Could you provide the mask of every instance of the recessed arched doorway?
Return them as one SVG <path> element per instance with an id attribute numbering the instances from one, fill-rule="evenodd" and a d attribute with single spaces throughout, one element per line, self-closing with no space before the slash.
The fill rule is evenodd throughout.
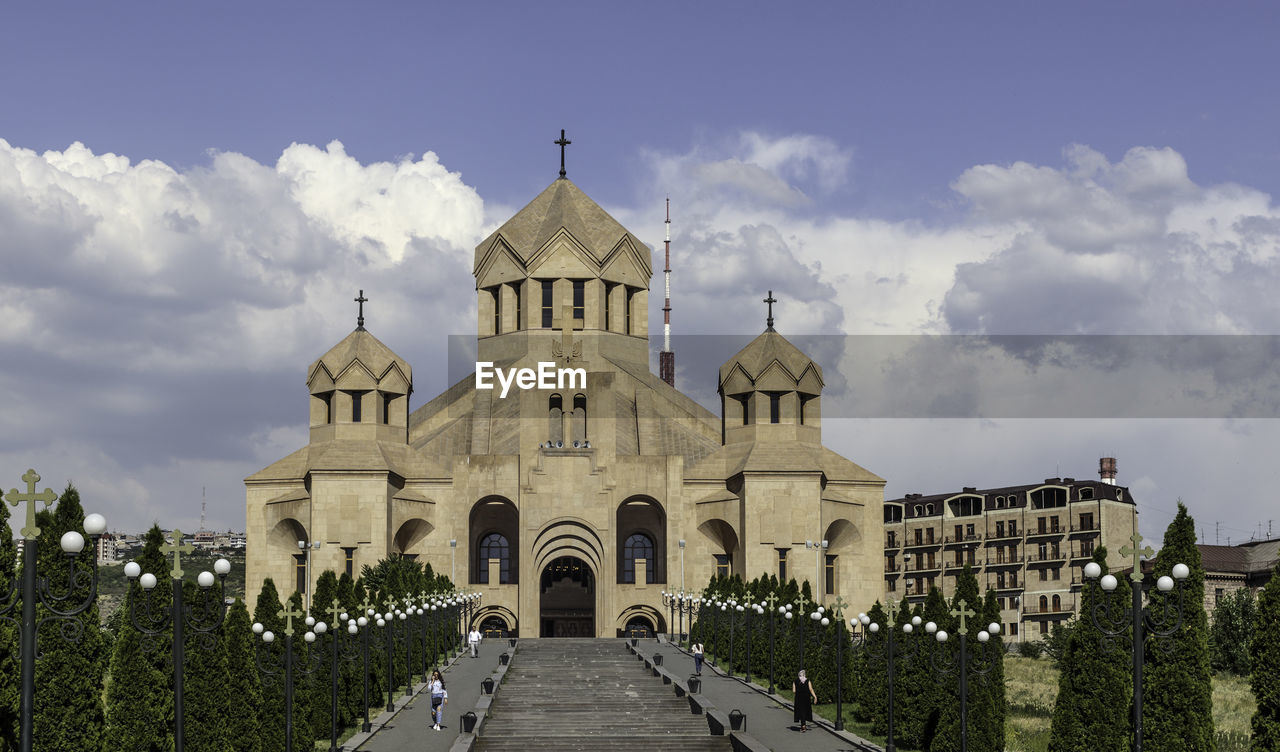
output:
<path id="1" fill-rule="evenodd" d="M 540 588 L 540 637 L 595 637 L 595 577 L 590 567 L 583 560 L 566 555 L 553 560 L 542 570 Z"/>

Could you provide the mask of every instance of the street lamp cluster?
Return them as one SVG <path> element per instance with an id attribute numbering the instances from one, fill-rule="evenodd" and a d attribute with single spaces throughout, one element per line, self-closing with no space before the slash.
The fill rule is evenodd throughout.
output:
<path id="1" fill-rule="evenodd" d="M 106 530 L 106 519 L 100 514 L 85 515 L 82 529 L 91 537 L 90 562 L 91 569 L 87 579 L 80 567 L 80 558 L 86 543 L 84 535 L 73 529 L 61 535 L 59 543 L 69 565 L 66 586 L 51 587 L 48 578 L 37 573 L 38 546 L 41 530 L 36 523 L 36 502 L 42 502 L 47 508 L 57 500 L 57 494 L 47 487 L 42 493 L 35 490 L 41 478 L 32 468 L 21 477 L 28 487 L 25 493 L 12 488 L 5 496 L 5 501 L 16 508 L 22 503 L 27 503 L 25 523 L 20 532 L 24 542 L 20 574 L 7 583 L 0 583 L 6 595 L 0 605 L 0 618 L 6 618 L 21 601 L 20 632 L 20 752 L 31 752 L 33 746 L 35 695 L 35 664 L 40 656 L 37 645 L 37 629 L 46 621 L 61 621 L 65 628 L 59 631 L 63 639 L 78 642 L 83 630 L 79 617 L 92 606 L 96 599 L 98 582 L 97 553 L 99 538 Z M 37 604 L 44 606 L 51 613 L 37 623 Z"/>

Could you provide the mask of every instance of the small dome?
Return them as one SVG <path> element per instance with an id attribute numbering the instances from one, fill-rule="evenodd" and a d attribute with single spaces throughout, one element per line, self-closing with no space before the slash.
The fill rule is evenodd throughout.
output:
<path id="1" fill-rule="evenodd" d="M 411 369 L 408 363 L 365 329 L 359 327 L 312 364 L 308 370 L 308 387 L 312 394 L 336 389 L 378 389 L 385 392 L 407 394 L 411 392 Z"/>
<path id="2" fill-rule="evenodd" d="M 823 384 L 821 367 L 781 335 L 771 329 L 761 334 L 726 362 L 719 370 L 719 391 L 723 394 L 735 395 L 756 391 L 797 391 L 809 394 L 820 394 Z"/>

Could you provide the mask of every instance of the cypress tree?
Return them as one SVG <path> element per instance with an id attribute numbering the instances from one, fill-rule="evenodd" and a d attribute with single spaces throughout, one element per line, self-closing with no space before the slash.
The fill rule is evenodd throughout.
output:
<path id="1" fill-rule="evenodd" d="M 319 653 L 318 669 L 311 677 L 310 686 L 311 725 L 321 740 L 328 740 L 331 723 L 341 720 L 332 720 L 330 699 L 331 685 L 330 666 L 333 658 L 329 640 L 339 638 L 343 626 L 333 623 L 333 617 L 328 611 L 337 597 L 338 585 L 336 574 L 331 570 L 325 570 L 317 579 L 309 614 L 318 622 L 325 622 L 328 628 L 327 633 L 316 640 L 310 649 Z"/>
<path id="2" fill-rule="evenodd" d="M 96 601 L 81 614 L 71 619 L 78 624 L 78 640 L 65 639 L 61 620 L 46 622 L 38 637 L 40 657 L 36 665 L 36 686 L 33 742 L 37 749 L 91 751 L 102 750 L 104 722 L 102 693 L 107 663 L 99 627 L 99 609 Z M 80 573 L 82 583 L 91 578 L 93 550 L 86 538 L 86 551 L 74 558 L 67 557 L 59 547 L 63 533 L 74 530 L 84 535 L 83 520 L 84 514 L 77 490 L 69 484 L 52 512 L 45 510 L 37 514 L 37 526 L 41 528 L 39 540 L 38 573 L 46 578 L 53 594 L 65 593 L 72 571 Z M 67 606 L 77 606 L 88 592 L 79 590 L 70 594 Z M 37 607 L 37 622 L 53 614 L 42 605 Z"/>
<path id="3" fill-rule="evenodd" d="M 155 591 L 165 589 L 158 587 L 150 593 L 131 587 L 118 612 L 118 627 L 111 654 L 106 697 L 105 750 L 138 750 L 142 752 L 162 752 L 172 746 L 170 719 L 172 715 L 171 673 L 164 670 L 166 653 L 155 640 L 144 644 L 144 637 L 133 625 L 131 614 L 136 605 L 139 620 L 146 624 L 146 599 L 151 599 L 153 609 L 166 609 Z M 160 550 L 165 538 L 158 526 L 154 525 L 143 537 L 143 551 L 135 561 L 146 572 L 163 574 L 163 557 Z"/>
<path id="4" fill-rule="evenodd" d="M 1262 591 L 1258 600 L 1256 630 L 1250 645 L 1251 667 L 1251 687 L 1258 706 L 1251 720 L 1252 731 L 1251 750 L 1255 752 L 1275 752 L 1280 749 L 1280 563 L 1273 569 L 1269 581 Z"/>
<path id="5" fill-rule="evenodd" d="M 980 614 L 979 628 L 986 629 L 992 623 L 1000 624 L 1002 629 L 990 634 L 988 643 L 985 647 L 979 643 L 978 647 L 989 669 L 984 679 L 979 682 L 984 704 L 977 717 L 971 716 L 970 730 L 972 736 L 975 726 L 988 750 L 1005 750 L 1005 720 L 1007 705 L 1005 693 L 1004 668 L 1003 626 L 1001 622 L 1001 609 L 993 590 L 986 590 Z"/>
<path id="6" fill-rule="evenodd" d="M 261 752 L 285 752 L 284 679 L 282 675 L 264 675 L 261 682 L 262 690 L 259 721 L 259 733 L 261 740 Z M 283 633 L 284 623 L 277 614 L 282 608 L 273 579 L 266 578 L 257 597 L 253 617 L 253 622 L 263 624 L 264 631 L 271 631 L 276 637 L 276 644 L 259 648 L 260 636 L 253 635 L 254 649 L 262 649 L 272 657 L 264 659 L 265 665 L 278 667 L 283 672 L 283 664 L 273 658 L 283 649 L 284 637 Z"/>
<path id="7" fill-rule="evenodd" d="M 942 703 L 937 730 L 929 748 L 930 752 L 957 752 L 960 748 L 961 727 L 959 681 L 960 662 L 959 645 L 959 618 L 948 612 L 944 627 L 949 635 L 948 642 L 933 647 L 946 652 L 956 663 L 956 674 L 943 678 L 941 691 Z M 992 697 L 979 676 L 970 670 L 967 686 L 968 749 L 972 752 L 997 752 L 993 733 L 982 721 L 997 711 L 992 706 Z M 985 647 L 977 640 L 978 631 L 985 629 L 983 600 L 979 594 L 977 580 L 967 564 L 957 580 L 956 592 L 951 601 L 952 611 L 959 609 L 961 601 L 976 614 L 966 620 L 969 664 L 972 668 L 977 662 L 974 657 Z"/>
<path id="8" fill-rule="evenodd" d="M 293 748 L 290 752 L 314 752 L 315 741 L 319 738 L 312 723 L 311 701 L 313 696 L 310 690 L 315 673 L 307 673 L 312 667 L 312 646 L 305 641 L 304 636 L 309 630 L 304 621 L 295 618 L 293 624 L 295 632 L 293 637 L 294 667 Z M 289 597 L 289 609 L 298 612 L 304 612 L 302 594 L 296 591 Z"/>
<path id="9" fill-rule="evenodd" d="M 260 735 L 262 704 L 262 691 L 260 679 L 254 656 L 256 636 L 251 631 L 250 618 L 244 601 L 238 598 L 228 611 L 222 637 L 227 656 L 228 692 L 235 702 L 226 719 L 228 734 L 233 752 L 262 752 L 262 742 Z"/>
<path id="10" fill-rule="evenodd" d="M 1132 681 L 1129 665 L 1120 649 L 1105 650 L 1092 620 L 1095 598 L 1104 597 L 1096 585 L 1086 585 L 1081 592 L 1080 617 L 1067 627 L 1066 644 L 1059 662 L 1060 672 L 1058 693 L 1053 711 L 1049 744 L 1049 752 L 1127 752 L 1130 746 Z M 1131 591 L 1128 577 L 1119 577 L 1116 590 L 1107 597 L 1124 608 L 1130 603 Z M 1091 560 L 1100 566 L 1104 575 L 1108 573 L 1106 548 L 1099 545 Z"/>
<path id="11" fill-rule="evenodd" d="M 1249 640 L 1256 630 L 1257 606 L 1253 593 L 1247 588 L 1241 588 L 1226 596 L 1215 608 L 1209 634 L 1211 667 L 1215 672 L 1223 671 L 1245 676 L 1250 674 Z"/>
<path id="12" fill-rule="evenodd" d="M 197 633 L 189 624 L 184 627 L 184 741 L 187 748 L 201 752 L 232 752 L 228 719 L 240 709 L 234 706 L 229 692 L 231 681 L 225 644 L 219 629 L 207 634 Z M 216 586 L 205 593 L 193 582 L 189 580 L 183 584 L 184 604 L 190 614 L 204 614 L 205 595 L 214 602 L 213 610 L 221 606 L 222 592 Z"/>
<path id="13" fill-rule="evenodd" d="M 1146 641 L 1144 681 L 1144 743 L 1151 748 L 1167 752 L 1214 752 L 1216 745 L 1212 712 L 1211 678 L 1207 637 L 1207 619 L 1203 604 L 1204 574 L 1194 528 L 1194 521 L 1180 500 L 1177 515 L 1166 531 L 1161 549 L 1154 565 L 1154 577 L 1169 575 L 1175 563 L 1183 563 L 1189 567 L 1190 575 L 1185 582 L 1184 615 L 1182 626 L 1172 637 L 1173 649 L 1167 652 L 1154 638 Z M 1176 613 L 1179 599 L 1176 589 L 1165 595 L 1153 587 L 1148 594 L 1149 612 L 1157 617 L 1170 612 Z"/>
<path id="14" fill-rule="evenodd" d="M 363 680 L 362 675 L 363 663 L 360 657 L 353 661 L 343 661 L 340 666 L 340 692 L 339 697 L 341 720 L 342 725 L 352 725 L 357 718 L 363 719 Z M 350 620 L 357 621 L 360 615 L 359 602 L 355 596 L 354 582 L 346 572 L 339 576 L 336 596 L 348 614 Z M 351 638 L 358 645 L 364 635 L 357 634 Z M 434 660 L 428 660 L 429 665 L 434 665 Z M 368 630 L 367 625 L 362 631 Z"/>
<path id="15" fill-rule="evenodd" d="M 894 627 L 888 620 L 886 611 L 878 600 L 867 613 L 871 623 L 879 625 L 879 630 L 873 631 L 867 630 L 864 635 L 862 668 L 863 673 L 859 680 L 859 702 L 866 717 L 870 720 L 873 734 L 882 735 L 887 734 L 888 702 L 887 687 L 888 665 L 885 659 L 885 652 L 887 648 L 887 632 Z"/>
<path id="16" fill-rule="evenodd" d="M 17 628 L 8 621 L 0 621 L 0 752 L 18 749 L 20 732 L 19 724 L 20 686 L 19 633 Z M 12 530 L 8 522 L 10 515 L 8 506 L 0 502 L 0 586 L 8 586 L 17 576 L 17 553 Z M 20 608 L 20 604 L 14 602 L 14 609 Z"/>

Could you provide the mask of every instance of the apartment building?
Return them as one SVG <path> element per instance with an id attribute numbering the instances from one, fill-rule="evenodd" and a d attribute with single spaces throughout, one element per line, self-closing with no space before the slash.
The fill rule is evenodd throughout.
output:
<path id="1" fill-rule="evenodd" d="M 1001 604 L 1006 640 L 1038 639 L 1048 634 L 1054 622 L 1068 620 L 1076 613 L 1084 580 L 1082 571 L 1097 546 L 1105 544 L 1112 569 L 1125 566 L 1119 551 L 1137 530 L 1137 510 L 1127 488 L 1115 484 L 1116 459 L 1100 459 L 1100 481 L 1050 477 L 1039 483 L 980 489 L 967 486 L 956 492 L 929 495 L 911 494 L 884 502 L 885 555 L 884 562 L 886 596 L 914 603 L 924 601 L 931 587 L 939 587 L 949 599 L 966 564 L 972 568 L 982 586 L 995 592 Z"/>

